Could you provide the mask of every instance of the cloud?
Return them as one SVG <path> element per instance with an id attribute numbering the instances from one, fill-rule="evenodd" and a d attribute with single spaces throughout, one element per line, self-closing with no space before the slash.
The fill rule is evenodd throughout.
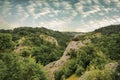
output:
<path id="1" fill-rule="evenodd" d="M 35 4 L 31 4 L 27 6 L 27 10 L 30 14 L 31 16 L 35 16 L 35 12 L 34 14 L 35 8 Z"/>
<path id="2" fill-rule="evenodd" d="M 8 13 L 9 15 L 9 13 L 12 8 L 10 7 L 12 7 L 10 2 L 6 0 L 3 2 L 3 4 L 2 8 L 3 6 L 2 11 L 2 16 L 3 14 L 5 18 Z"/>
<path id="3" fill-rule="evenodd" d="M 67 2 L 64 1 L 59 4 L 64 7 L 65 10 L 68 10 L 73 9 L 71 5 Z"/>
<path id="4" fill-rule="evenodd" d="M 92 10 L 85 12 L 83 12 L 83 16 L 84 18 L 92 14 L 96 14 L 97 12 L 101 11 L 99 7 L 95 6 Z"/>
<path id="5" fill-rule="evenodd" d="M 14 22 L 18 23 L 22 23 L 20 24 L 24 23 L 24 22 L 29 16 L 29 14 L 25 11 L 23 6 L 19 4 L 17 5 L 16 6 L 16 15 L 13 16 L 17 18 L 17 20 Z M 18 18 L 19 18 L 20 19 L 18 19 Z"/>
<path id="6" fill-rule="evenodd" d="M 62 30 L 65 26 L 66 28 L 67 23 L 66 25 L 66 21 L 64 21 L 56 19 L 57 20 L 54 20 L 42 22 L 37 23 L 37 25 L 34 21 L 34 26 L 43 26 L 49 29 L 58 30 Z"/>
<path id="7" fill-rule="evenodd" d="M 27 11 L 29 12 L 33 19 L 37 19 L 41 17 L 42 16 L 44 16 L 50 13 L 51 12 L 50 9 L 51 9 L 48 3 L 46 2 L 40 1 L 36 1 L 33 3 L 34 2 L 30 0 L 29 3 L 31 4 L 27 6 Z M 35 13 L 35 10 L 39 10 L 39 12 L 37 13 Z M 36 7 L 42 7 L 37 9 L 36 8 Z M 44 4 L 44 8 L 43 6 Z M 40 4 L 39 5 L 39 3 L 40 3 Z"/>
<path id="8" fill-rule="evenodd" d="M 74 4 L 73 1 L 73 0 L 53 0 L 34 0 L 36 1 L 30 0 L 25 0 L 26 4 L 24 4 L 21 0 L 21 3 L 15 2 L 11 2 L 7 0 L 4 0 L 4 1 L 0 1 L 0 3 L 2 2 L 3 5 L 0 5 L 0 11 L 1 9 L 0 16 L 0 21 L 1 19 L 8 24 L 13 24 L 19 26 L 43 26 L 47 28 L 56 30 L 65 31 L 90 31 L 103 26 L 120 23 L 120 14 L 119 16 L 120 10 L 120 1 L 118 0 L 74 0 Z"/>
<path id="9" fill-rule="evenodd" d="M 0 16 L 0 29 L 14 29 L 12 28 L 18 27 L 18 26 L 11 24 L 7 22 Z"/>
<path id="10" fill-rule="evenodd" d="M 83 13 L 83 10 L 84 6 L 79 2 L 80 3 L 76 3 L 75 6 L 76 10 L 81 14 Z"/>
<path id="11" fill-rule="evenodd" d="M 111 0 L 103 0 L 106 4 L 110 4 L 111 2 Z"/>
<path id="12" fill-rule="evenodd" d="M 88 32 L 89 31 L 93 31 L 95 29 L 106 26 L 111 25 L 117 23 L 118 24 L 119 23 L 120 25 L 120 19 L 117 15 L 118 19 L 117 17 L 116 20 L 114 18 L 106 17 L 100 20 L 95 20 L 89 21 L 89 22 L 86 26 L 85 24 L 81 26 L 85 26 L 81 29 L 84 29 L 84 31 Z M 88 25 L 88 26 L 87 27 L 87 25 Z M 84 28 L 84 27 L 85 27 L 86 28 Z"/>
<path id="13" fill-rule="evenodd" d="M 92 0 L 95 4 L 99 5 L 100 4 L 99 0 Z"/>

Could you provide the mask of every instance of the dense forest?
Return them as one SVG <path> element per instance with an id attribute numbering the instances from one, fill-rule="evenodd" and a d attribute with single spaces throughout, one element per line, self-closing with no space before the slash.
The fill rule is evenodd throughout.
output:
<path id="1" fill-rule="evenodd" d="M 84 80 L 120 80 L 120 25 L 112 25 L 110 26 L 104 27 L 96 30 L 92 32 L 84 33 L 64 32 L 55 31 L 44 28 L 38 28 L 24 27 L 16 28 L 12 30 L 5 30 L 1 29 L 0 32 L 0 80 L 52 80 L 46 75 L 48 74 L 47 70 L 43 69 L 45 68 L 43 67 L 52 62 L 60 59 L 70 41 L 79 41 L 85 45 L 81 47 L 76 51 L 77 50 L 70 50 L 68 54 L 70 58 L 65 65 L 57 71 L 54 72 L 55 80 L 78 80 L 74 78 L 70 79 L 69 78 L 73 75 L 74 75 L 82 80 L 81 76 L 85 75 Z M 106 66 L 110 64 L 112 66 Z M 77 37 L 73 36 L 77 35 Z"/>

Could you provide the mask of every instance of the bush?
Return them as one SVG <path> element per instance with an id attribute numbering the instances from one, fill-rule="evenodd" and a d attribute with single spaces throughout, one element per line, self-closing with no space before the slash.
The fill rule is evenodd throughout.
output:
<path id="1" fill-rule="evenodd" d="M 54 72 L 55 80 L 61 80 L 62 77 L 64 73 L 63 70 L 58 71 Z"/>
<path id="2" fill-rule="evenodd" d="M 24 52 L 23 50 L 21 54 L 22 56 L 23 57 L 29 57 L 30 55 L 30 51 L 26 50 L 24 50 Z"/>
<path id="3" fill-rule="evenodd" d="M 75 73 L 76 73 L 77 76 L 83 75 L 82 74 L 85 70 L 82 66 L 78 66 Z"/>

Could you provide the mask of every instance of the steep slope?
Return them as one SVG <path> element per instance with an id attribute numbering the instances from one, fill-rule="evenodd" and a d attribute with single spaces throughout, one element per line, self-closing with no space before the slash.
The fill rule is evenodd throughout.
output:
<path id="1" fill-rule="evenodd" d="M 95 30 L 94 32 L 86 33 L 85 35 L 79 36 L 78 35 L 77 40 L 83 40 L 81 41 L 85 42 L 91 40 L 91 43 L 87 45 L 91 46 L 88 48 L 87 47 L 82 49 L 83 53 L 83 55 L 81 55 L 82 53 L 80 52 L 81 57 L 78 59 L 80 60 L 79 63 L 81 60 L 82 62 L 82 58 L 83 56 L 83 63 L 81 64 L 80 65 L 79 64 L 80 68 L 78 68 L 79 73 L 81 72 L 80 76 L 79 74 L 78 76 L 76 72 L 77 70 L 71 74 L 72 75 L 68 77 L 67 80 L 120 80 L 120 74 L 119 76 L 120 70 L 119 63 L 118 63 L 120 59 L 120 47 L 119 49 L 120 41 L 120 25 L 113 25 L 105 27 Z M 81 65 L 83 64 L 86 65 L 85 69 L 84 71 L 83 68 L 81 68 Z M 86 64 L 85 61 L 85 60 L 89 60 L 91 61 Z M 94 58 L 93 57 L 93 55 L 91 58 L 91 59 L 89 57 L 90 56 L 92 55 L 94 54 Z M 84 56 L 84 54 L 86 54 L 87 52 L 88 54 Z M 76 64 L 78 65 L 78 63 L 78 61 Z M 90 51 L 90 52 L 88 51 L 89 49 Z M 97 53 L 97 56 L 95 56 L 96 55 Z M 96 67 L 99 66 L 98 68 Z M 101 66 L 102 68 L 99 67 Z M 86 38 L 86 41 L 85 40 Z M 90 48 L 91 47 L 91 50 Z M 87 57 L 88 56 L 88 59 Z M 93 62 L 92 60 L 93 59 Z"/>
<path id="2" fill-rule="evenodd" d="M 50 79 L 50 80 L 54 80 L 54 72 L 58 70 L 64 66 L 65 66 L 65 65 L 70 57 L 68 54 L 71 50 L 78 50 L 80 46 L 81 47 L 85 45 L 80 41 L 71 41 L 68 45 L 65 51 L 64 51 L 63 55 L 60 59 L 49 64 L 44 67 L 46 71 L 47 70 L 48 71 L 48 75 Z"/>

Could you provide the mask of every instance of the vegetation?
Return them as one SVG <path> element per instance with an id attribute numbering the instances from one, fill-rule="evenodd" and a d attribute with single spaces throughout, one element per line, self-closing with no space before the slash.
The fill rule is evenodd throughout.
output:
<path id="1" fill-rule="evenodd" d="M 119 80 L 120 78 L 119 74 L 120 72 L 120 62 L 119 64 L 120 56 L 120 25 L 111 25 L 111 26 L 98 29 L 94 31 L 89 33 L 85 33 L 78 36 L 73 39 L 72 39 L 74 35 L 79 33 L 72 33 L 55 31 L 49 30 L 45 28 L 36 28 L 24 27 L 16 28 L 13 30 L 0 30 L 0 80 L 49 80 L 45 74 L 49 74 L 42 68 L 51 62 L 58 60 L 62 56 L 64 51 L 70 40 L 77 41 L 81 41 L 85 46 L 82 47 L 77 50 L 70 50 L 72 51 L 67 54 L 71 57 L 70 58 L 64 66 L 54 73 L 55 77 L 55 80 L 64 80 L 68 78 L 68 80 L 76 80 L 72 78 L 80 79 L 78 78 L 88 72 L 87 77 L 86 75 L 86 80 L 94 80 L 92 79 L 99 80 Z M 106 65 L 110 63 L 116 63 L 114 62 L 118 62 L 118 66 L 116 66 L 115 71 L 106 68 Z M 58 43 L 58 45 L 55 44 L 49 41 L 43 39 L 43 38 L 39 36 L 41 35 L 46 37 L 46 35 L 53 39 L 54 38 Z"/>
<path id="2" fill-rule="evenodd" d="M 13 30 L 0 30 L 0 80 L 47 80 L 46 73 L 44 70 L 42 65 L 47 65 L 47 64 L 60 58 L 61 57 L 64 50 L 67 44 L 70 39 L 71 35 L 64 34 L 57 31 L 54 31 L 43 28 L 34 28 L 26 27 L 22 27 L 20 28 L 16 28 Z M 40 37 L 41 33 L 43 35 L 48 35 L 57 39 L 59 45 L 55 46 L 57 45 L 51 43 L 44 40 Z"/>
<path id="3" fill-rule="evenodd" d="M 109 26 L 111 27 L 101 28 L 99 31 L 99 29 L 94 32 L 93 32 L 78 36 L 77 39 L 78 39 L 82 42 L 86 44 L 84 47 L 80 48 L 77 52 L 72 50 L 69 54 L 71 58 L 65 66 L 59 71 L 55 72 L 56 80 L 60 80 L 63 79 L 63 75 L 65 79 L 66 78 L 67 78 L 74 74 L 78 76 L 84 75 L 86 71 L 91 71 L 89 75 L 86 79 L 87 80 L 94 80 L 92 79 L 101 80 L 116 80 L 120 79 L 120 77 L 116 75 L 120 72 L 119 70 L 111 73 L 110 70 L 107 70 L 104 68 L 106 64 L 111 63 L 109 62 L 114 62 L 114 61 L 118 62 L 120 58 L 120 31 L 118 27 L 118 26 L 113 27 Z M 85 41 L 88 41 L 89 39 L 90 43 L 85 43 Z M 112 29 L 116 30 L 114 33 Z M 107 30 L 108 28 L 108 32 Z M 58 76 L 60 77 L 57 77 Z M 118 77 L 115 77 L 116 76 Z"/>
<path id="4" fill-rule="evenodd" d="M 56 31 L 49 30 L 45 28 L 39 28 L 23 27 L 19 27 L 21 28 L 16 28 L 13 30 L 0 30 L 0 51 L 4 51 L 5 48 L 5 50 L 8 49 L 12 49 L 16 51 L 17 51 L 18 54 L 19 52 L 22 57 L 27 57 L 31 56 L 31 57 L 35 58 L 37 63 L 42 63 L 40 64 L 45 65 L 60 58 L 61 57 L 63 52 L 64 52 L 65 48 L 67 45 L 72 36 L 67 34 L 68 33 L 63 33 Z M 55 38 L 58 42 L 58 46 L 56 46 L 56 45 L 44 40 L 39 36 L 42 35 L 48 35 Z"/>
<path id="5" fill-rule="evenodd" d="M 42 66 L 39 64 L 35 63 L 35 61 L 31 58 L 27 58 L 23 59 L 23 58 L 14 53 L 0 53 L 0 79 L 3 80 L 47 80 L 46 75 L 45 77 L 45 73 Z"/>

